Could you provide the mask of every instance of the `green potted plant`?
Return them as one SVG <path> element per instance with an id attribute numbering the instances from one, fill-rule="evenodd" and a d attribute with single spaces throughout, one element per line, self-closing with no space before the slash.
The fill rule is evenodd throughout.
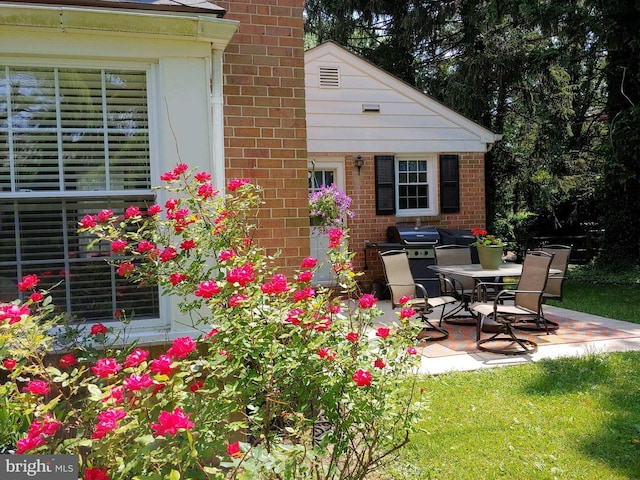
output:
<path id="1" fill-rule="evenodd" d="M 478 256 L 481 264 L 484 269 L 494 270 L 498 269 L 502 261 L 502 256 L 504 245 L 502 240 L 493 235 L 489 235 L 486 230 L 478 228 L 472 229 L 472 233 L 477 239 L 471 244 L 476 247 L 478 252 Z"/>

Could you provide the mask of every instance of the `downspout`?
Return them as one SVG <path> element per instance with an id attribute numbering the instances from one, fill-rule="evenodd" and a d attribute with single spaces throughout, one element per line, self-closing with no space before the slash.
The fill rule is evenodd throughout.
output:
<path id="1" fill-rule="evenodd" d="M 210 100 L 212 133 L 212 163 L 211 168 L 212 178 L 212 182 L 215 188 L 222 190 L 225 185 L 225 169 L 224 146 L 223 93 L 223 80 L 222 65 L 223 51 L 219 49 L 213 48 L 212 53 L 211 78 L 211 89 Z"/>

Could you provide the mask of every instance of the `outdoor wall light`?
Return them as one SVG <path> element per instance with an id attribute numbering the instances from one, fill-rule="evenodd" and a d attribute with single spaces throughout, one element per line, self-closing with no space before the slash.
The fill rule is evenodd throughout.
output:
<path id="1" fill-rule="evenodd" d="M 354 164 L 358 169 L 358 175 L 360 175 L 360 171 L 361 169 L 364 165 L 364 158 L 360 155 L 358 155 L 354 157 Z"/>

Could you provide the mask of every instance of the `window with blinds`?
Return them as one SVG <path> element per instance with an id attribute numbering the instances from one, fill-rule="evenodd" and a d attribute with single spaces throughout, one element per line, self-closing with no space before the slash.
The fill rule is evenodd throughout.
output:
<path id="1" fill-rule="evenodd" d="M 27 274 L 38 273 L 44 289 L 59 284 L 53 291 L 56 305 L 79 320 L 110 320 L 117 310 L 135 311 L 136 318 L 159 317 L 157 288 L 152 285 L 136 286 L 119 277 L 105 261 L 109 249 L 87 248 L 92 237 L 77 232 L 78 221 L 86 214 L 110 207 L 117 215 L 130 205 L 149 205 L 155 202 L 151 187 L 146 70 L 112 70 L 87 68 L 23 67 L 0 64 L 0 301 L 18 298 L 17 281 Z"/>

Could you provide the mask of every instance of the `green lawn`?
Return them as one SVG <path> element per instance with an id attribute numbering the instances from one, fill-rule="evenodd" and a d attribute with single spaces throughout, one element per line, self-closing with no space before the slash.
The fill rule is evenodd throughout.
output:
<path id="1" fill-rule="evenodd" d="M 401 451 L 396 463 L 385 468 L 380 479 L 432 479 L 455 480 L 513 479 L 524 480 L 584 479 L 605 480 L 640 479 L 640 352 L 614 353 L 585 352 L 584 356 L 570 359 L 546 360 L 533 364 L 432 376 L 421 376 L 414 379 L 423 390 L 424 412 L 408 446 Z M 561 307 L 640 324 L 640 282 L 634 281 L 619 285 L 609 283 L 595 284 L 582 280 L 568 280 L 565 284 L 565 301 L 553 303 Z"/>
<path id="2" fill-rule="evenodd" d="M 640 284 L 615 285 L 609 284 L 598 285 L 580 281 L 573 281 L 569 280 L 564 283 L 564 297 L 562 302 L 550 302 L 550 304 L 569 309 L 636 323 L 640 323 Z"/>

